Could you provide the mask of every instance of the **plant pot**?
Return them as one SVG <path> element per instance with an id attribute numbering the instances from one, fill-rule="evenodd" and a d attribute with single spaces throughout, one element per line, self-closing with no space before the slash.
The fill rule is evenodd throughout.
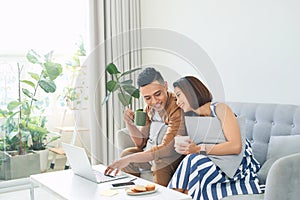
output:
<path id="1" fill-rule="evenodd" d="M 47 149 L 43 150 L 34 150 L 34 153 L 39 154 L 40 160 L 40 172 L 46 172 L 48 168 L 49 164 L 48 166 L 48 160 L 49 150 Z"/>
<path id="2" fill-rule="evenodd" d="M 1 154 L 1 158 L 2 162 L 0 165 L 0 179 L 4 180 L 8 180 L 22 178 L 28 177 L 33 174 L 37 174 L 40 173 L 40 159 L 39 154 L 31 153 L 29 153 L 25 155 L 20 155 L 12 156 L 8 154 L 6 154 L 2 152 Z"/>

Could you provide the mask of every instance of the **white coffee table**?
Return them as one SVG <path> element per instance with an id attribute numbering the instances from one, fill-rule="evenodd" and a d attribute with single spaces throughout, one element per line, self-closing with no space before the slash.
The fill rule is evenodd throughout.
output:
<path id="1" fill-rule="evenodd" d="M 51 172 L 40 174 L 30 176 L 31 187 L 30 192 L 31 196 L 31 200 L 34 200 L 34 188 L 37 186 L 42 188 L 50 193 L 60 199 L 81 200 L 89 199 L 90 200 L 96 200 L 100 199 L 102 200 L 109 199 L 107 200 L 124 199 L 141 199 L 145 200 L 150 199 L 165 199 L 180 200 L 184 200 L 193 199 L 189 196 L 156 184 L 157 192 L 151 194 L 147 194 L 138 196 L 131 196 L 127 194 L 125 189 L 117 189 L 118 194 L 111 196 L 104 196 L 100 194 L 104 191 L 111 189 L 111 183 L 123 182 L 128 181 L 134 177 L 130 175 L 128 178 L 122 179 L 104 183 L 98 184 L 73 174 L 72 170 L 65 170 L 61 171 Z M 137 184 L 144 185 L 151 182 L 143 179 L 139 178 L 133 182 Z M 99 169 L 103 169 L 104 165 L 99 165 Z"/>

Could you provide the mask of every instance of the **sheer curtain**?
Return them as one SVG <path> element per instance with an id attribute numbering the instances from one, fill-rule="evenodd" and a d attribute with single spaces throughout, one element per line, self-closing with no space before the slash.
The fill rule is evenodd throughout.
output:
<path id="1" fill-rule="evenodd" d="M 100 163 L 107 164 L 111 162 L 115 159 L 116 151 L 114 137 L 115 130 L 125 127 L 123 120 L 123 106 L 113 96 L 107 104 L 102 105 L 102 102 L 106 95 L 105 83 L 111 78 L 105 72 L 106 65 L 112 62 L 116 64 L 120 71 L 123 72 L 137 67 L 141 67 L 141 60 L 140 9 L 140 0 L 89 0 L 90 25 L 90 54 L 87 59 L 89 83 L 89 100 L 91 113 L 89 117 L 91 133 L 91 147 L 92 163 L 96 164 Z M 137 75 L 132 75 L 131 79 L 135 81 Z M 139 102 L 137 102 L 132 106 L 136 107 Z"/>

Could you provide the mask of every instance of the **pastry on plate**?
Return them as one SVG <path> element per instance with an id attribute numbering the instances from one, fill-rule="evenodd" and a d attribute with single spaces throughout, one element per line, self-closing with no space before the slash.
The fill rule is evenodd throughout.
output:
<path id="1" fill-rule="evenodd" d="M 145 189 L 147 188 L 141 185 L 137 185 L 131 188 L 132 193 L 133 192 L 143 192 L 148 191 Z"/>
<path id="2" fill-rule="evenodd" d="M 150 191 L 155 190 L 155 185 L 153 184 L 147 184 L 145 187 L 147 191 Z"/>

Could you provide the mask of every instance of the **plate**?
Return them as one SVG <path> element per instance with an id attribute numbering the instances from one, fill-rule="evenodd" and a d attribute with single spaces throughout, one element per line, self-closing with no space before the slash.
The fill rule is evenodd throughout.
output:
<path id="1" fill-rule="evenodd" d="M 143 195 L 150 194 L 157 192 L 158 188 L 155 188 L 155 190 L 142 192 L 132 192 L 131 189 L 127 189 L 126 192 L 128 195 L 135 196 Z"/>

